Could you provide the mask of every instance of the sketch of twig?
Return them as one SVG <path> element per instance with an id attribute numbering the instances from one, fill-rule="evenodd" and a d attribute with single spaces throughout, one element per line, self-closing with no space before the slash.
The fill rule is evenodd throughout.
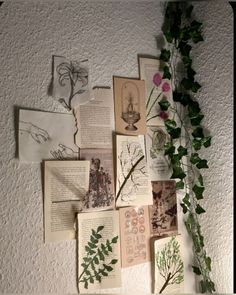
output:
<path id="1" fill-rule="evenodd" d="M 19 130 L 23 132 L 29 133 L 33 140 L 37 142 L 39 144 L 43 143 L 50 139 L 50 137 L 47 131 L 37 126 L 30 122 L 20 121 L 19 121 L 20 123 Z"/>
<path id="2" fill-rule="evenodd" d="M 120 165 L 121 170 L 121 174 L 119 178 L 118 179 L 119 189 L 116 197 L 116 201 L 121 195 L 121 199 L 124 201 L 125 197 L 132 198 L 131 194 L 135 191 L 135 193 L 138 189 L 140 185 L 139 180 L 141 175 L 147 175 L 147 173 L 145 165 L 140 167 L 139 168 L 139 164 L 144 158 L 144 156 L 141 148 L 138 143 L 131 143 L 127 142 L 125 146 L 125 150 L 122 150 L 119 156 L 118 157 Z M 131 182 L 129 194 L 124 194 L 123 190 L 126 184 L 127 184 L 127 180 Z"/>
<path id="3" fill-rule="evenodd" d="M 169 242 L 165 245 L 163 250 L 161 251 L 156 253 L 156 264 L 159 271 L 159 273 L 164 279 L 165 280 L 163 285 L 158 293 L 162 293 L 167 286 L 173 284 L 179 284 L 184 281 L 183 280 L 183 262 L 179 253 L 180 253 L 180 246 L 178 242 L 175 238 L 174 235 Z"/>
<path id="4" fill-rule="evenodd" d="M 60 100 L 70 111 L 71 107 L 71 102 L 74 96 L 78 94 L 81 94 L 87 90 L 83 89 L 88 83 L 88 70 L 80 65 L 82 63 L 74 61 L 69 62 L 64 62 L 58 65 L 56 69 L 57 72 L 59 77 L 58 76 L 58 80 L 59 84 L 63 87 L 67 85 L 66 81 L 69 81 L 70 87 L 70 91 L 68 99 L 68 104 L 62 97 Z"/>
<path id="5" fill-rule="evenodd" d="M 50 152 L 53 157 L 54 158 L 60 160 L 69 159 L 77 159 L 79 155 L 80 154 L 76 151 L 75 151 L 69 147 L 66 146 L 60 143 L 58 146 L 59 148 L 55 150 L 50 150 Z"/>

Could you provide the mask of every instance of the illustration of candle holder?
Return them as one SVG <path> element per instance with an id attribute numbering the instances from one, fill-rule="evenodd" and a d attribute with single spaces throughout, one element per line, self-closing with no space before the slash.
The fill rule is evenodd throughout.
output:
<path id="1" fill-rule="evenodd" d="M 122 89 L 121 95 L 122 107 L 122 113 L 121 118 L 128 124 L 125 128 L 126 130 L 131 131 L 135 131 L 139 128 L 133 125 L 138 122 L 140 119 L 140 109 L 139 111 L 140 106 L 140 102 L 139 91 L 135 83 L 133 82 L 127 82 L 123 84 Z"/>

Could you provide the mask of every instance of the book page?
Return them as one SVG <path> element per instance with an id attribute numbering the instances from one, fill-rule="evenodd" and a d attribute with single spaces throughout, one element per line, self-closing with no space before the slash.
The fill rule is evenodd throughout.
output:
<path id="1" fill-rule="evenodd" d="M 110 209 L 115 207 L 114 177 L 113 168 L 113 156 L 112 149 L 80 149 L 80 160 L 90 160 L 89 190 L 86 194 L 83 211 L 92 211 L 105 210 Z"/>
<path id="2" fill-rule="evenodd" d="M 56 113 L 41 111 L 37 111 L 20 109 L 19 114 L 19 130 L 18 134 L 19 142 L 19 147 L 18 152 L 20 161 L 27 162 L 41 162 L 42 160 L 57 159 L 78 159 L 79 153 L 78 147 L 74 144 L 74 134 L 77 132 L 75 119 L 72 114 Z"/>
<path id="3" fill-rule="evenodd" d="M 140 79 L 145 80 L 146 90 L 146 120 L 147 125 L 160 125 L 164 126 L 164 121 L 160 114 L 161 111 L 159 103 L 162 99 L 167 99 L 171 106 L 173 106 L 172 92 L 171 87 L 171 82 L 167 79 L 163 79 L 163 71 L 164 63 L 157 59 L 153 58 L 139 57 L 139 67 Z M 173 112 L 169 106 L 169 109 L 162 114 L 163 116 L 167 116 L 170 120 L 173 116 Z"/>
<path id="4" fill-rule="evenodd" d="M 154 293 L 173 294 L 184 293 L 184 264 L 183 259 L 184 261 L 183 243 L 181 235 L 176 235 L 176 236 L 161 238 L 154 241 L 154 247 L 155 269 L 155 286 Z M 165 266 L 168 265 L 168 267 Z"/>
<path id="5" fill-rule="evenodd" d="M 142 148 L 143 144 L 140 142 L 141 138 L 144 140 L 144 138 L 140 136 L 130 136 L 116 135 L 117 156 L 116 154 L 117 162 L 116 185 L 116 207 L 134 206 L 138 206 L 149 205 L 153 203 L 152 196 L 151 187 L 151 183 L 149 179 L 149 175 L 147 170 L 147 166 L 144 153 Z"/>
<path id="6" fill-rule="evenodd" d="M 75 114 L 77 122 L 78 131 L 75 138 L 77 145 L 81 148 L 112 148 L 112 132 L 114 129 L 114 106 L 112 94 L 112 90 L 103 88 L 97 88 L 92 90 L 89 102 L 85 104 L 81 105 L 75 109 Z"/>
<path id="7" fill-rule="evenodd" d="M 164 155 L 164 147 L 165 143 L 169 140 L 169 136 L 165 129 L 165 127 L 157 126 L 147 126 L 147 133 L 145 136 L 146 150 L 148 169 L 151 181 L 165 180 L 169 180 L 171 176 L 172 172 L 171 166 L 169 162 L 168 157 Z"/>
<path id="8" fill-rule="evenodd" d="M 112 210 L 113 211 L 108 211 L 88 213 L 81 213 L 77 215 L 78 227 L 78 233 L 77 237 L 78 247 L 78 285 L 80 293 L 88 293 L 99 289 L 116 288 L 121 287 L 121 273 L 120 250 L 119 218 L 119 211 Z M 104 228 L 98 232 L 99 236 L 93 235 L 94 231 L 96 233 L 99 226 Z M 118 236 L 116 243 L 111 243 L 112 239 Z M 113 260 L 118 260 L 115 264 L 110 262 Z M 107 269 L 104 264 L 112 268 L 107 270 Z M 108 243 L 112 247 L 109 251 Z M 88 284 L 86 289 L 86 280 Z M 88 279 L 92 276 L 92 280 Z M 105 271 L 106 277 L 104 274 Z"/>
<path id="9" fill-rule="evenodd" d="M 45 242 L 50 242 L 62 240 L 68 240 L 75 239 L 75 222 L 76 214 L 82 210 L 85 197 L 89 184 L 89 175 L 90 161 L 76 161 L 45 161 L 44 166 L 44 208 L 45 230 Z"/>
<path id="10" fill-rule="evenodd" d="M 114 90 L 115 114 L 115 129 L 117 133 L 128 135 L 144 135 L 146 132 L 146 126 L 145 103 L 145 82 L 141 80 L 136 79 L 115 77 L 113 78 Z"/>
<path id="11" fill-rule="evenodd" d="M 176 183 L 173 179 L 169 181 L 152 181 L 153 205 L 149 206 L 150 220 L 150 230 L 151 236 L 156 235 L 171 234 L 175 233 L 176 234 L 178 233 L 177 214 L 177 206 L 176 187 Z"/>
<path id="12" fill-rule="evenodd" d="M 144 206 L 142 207 L 128 207 L 119 209 L 120 219 L 121 248 L 121 256 L 122 268 L 131 266 L 147 262 L 150 260 L 150 234 L 149 217 L 148 206 Z"/>

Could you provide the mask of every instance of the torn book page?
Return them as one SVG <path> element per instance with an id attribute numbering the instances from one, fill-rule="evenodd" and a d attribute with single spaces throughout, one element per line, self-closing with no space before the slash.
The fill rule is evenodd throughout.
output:
<path id="1" fill-rule="evenodd" d="M 76 108 L 74 112 L 76 117 L 78 130 L 76 134 L 76 144 L 81 148 L 112 148 L 112 131 L 114 131 L 114 105 L 113 100 L 112 93 L 111 89 L 101 88 L 94 88 L 91 93 L 91 100 L 87 103 Z"/>
<path id="2" fill-rule="evenodd" d="M 58 100 L 68 111 L 75 107 L 79 105 L 87 102 L 89 98 L 90 88 L 89 68 L 88 59 L 86 59 L 75 61 L 68 60 L 67 58 L 60 56 L 53 56 L 53 87 L 52 96 Z"/>
<path id="3" fill-rule="evenodd" d="M 71 114 L 56 113 L 40 111 L 26 110 L 21 109 L 19 112 L 19 128 L 18 132 L 19 146 L 18 150 L 19 160 L 25 162 L 41 162 L 42 160 L 53 159 L 63 160 L 64 159 L 78 159 L 79 153 L 78 147 L 74 143 L 74 135 L 77 130 L 74 116 Z"/>
<path id="4" fill-rule="evenodd" d="M 75 239 L 75 220 L 77 212 L 81 212 L 83 207 L 85 196 L 89 186 L 89 175 L 90 161 L 67 161 L 44 161 L 44 208 L 45 242 L 50 242 Z"/>

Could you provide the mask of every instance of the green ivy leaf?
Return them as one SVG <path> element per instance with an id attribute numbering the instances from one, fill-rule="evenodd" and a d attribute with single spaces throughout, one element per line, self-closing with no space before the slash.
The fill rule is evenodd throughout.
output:
<path id="1" fill-rule="evenodd" d="M 205 168 L 209 168 L 207 164 L 207 160 L 203 159 L 204 160 L 200 160 L 197 164 L 196 167 L 199 169 Z"/>
<path id="2" fill-rule="evenodd" d="M 188 107 L 188 116 L 191 118 L 189 119 L 194 118 L 199 114 L 200 110 L 201 112 L 199 105 L 200 104 L 196 101 L 191 100 Z"/>
<path id="3" fill-rule="evenodd" d="M 174 120 L 166 119 L 168 120 L 164 120 L 166 121 L 164 122 L 167 129 L 167 131 L 168 131 L 175 128 L 176 126 L 176 122 Z"/>
<path id="4" fill-rule="evenodd" d="M 191 58 L 187 56 L 183 56 L 182 59 L 184 65 L 187 66 L 191 66 L 192 62 L 192 59 Z"/>
<path id="5" fill-rule="evenodd" d="M 190 32 L 190 36 L 193 42 L 196 43 L 201 42 L 199 41 L 204 41 L 203 37 L 200 31 L 193 31 L 195 32 Z"/>
<path id="6" fill-rule="evenodd" d="M 186 193 L 184 198 L 182 200 L 184 204 L 188 207 L 192 206 L 191 205 L 190 201 L 189 200 L 189 195 L 190 194 Z"/>
<path id="7" fill-rule="evenodd" d="M 164 144 L 164 155 L 170 155 L 174 154 L 175 150 L 175 146 L 173 146 L 171 142 L 168 142 Z"/>
<path id="8" fill-rule="evenodd" d="M 201 149 L 202 143 L 201 139 L 198 139 L 194 138 L 192 142 L 193 147 L 196 151 Z"/>
<path id="9" fill-rule="evenodd" d="M 201 186 L 203 186 L 203 178 L 201 174 L 200 174 L 198 178 L 198 180 Z"/>
<path id="10" fill-rule="evenodd" d="M 197 82 L 193 82 L 191 88 L 192 92 L 196 93 L 201 87 L 201 85 Z"/>
<path id="11" fill-rule="evenodd" d="M 168 62 L 170 58 L 170 54 L 171 56 L 170 50 L 163 49 L 161 52 L 160 59 L 161 60 L 165 62 Z"/>
<path id="12" fill-rule="evenodd" d="M 193 266 L 192 265 L 193 272 L 198 275 L 201 275 L 201 271 L 200 271 L 199 267 Z"/>
<path id="13" fill-rule="evenodd" d="M 181 41 L 179 44 L 179 49 L 181 53 L 183 56 L 187 56 L 188 57 L 192 48 L 193 47 L 185 42 Z"/>
<path id="14" fill-rule="evenodd" d="M 171 78 L 171 74 L 169 70 L 169 67 L 168 66 L 164 66 L 163 71 L 163 79 L 167 79 L 170 80 Z"/>
<path id="15" fill-rule="evenodd" d="M 184 156 L 187 155 L 187 148 L 184 148 L 184 147 L 180 145 L 177 150 L 178 150 L 178 152 L 180 159 Z"/>
<path id="16" fill-rule="evenodd" d="M 195 195 L 198 200 L 201 199 L 203 199 L 203 192 L 205 188 L 203 187 L 198 186 L 195 184 L 192 189 Z"/>
<path id="17" fill-rule="evenodd" d="M 184 187 L 184 183 L 181 179 L 181 181 L 176 182 L 176 190 L 181 189 L 185 188 Z"/>
<path id="18" fill-rule="evenodd" d="M 211 258 L 210 257 L 206 257 L 205 260 L 206 265 L 208 270 L 211 271 Z"/>
<path id="19" fill-rule="evenodd" d="M 165 32 L 164 35 L 168 43 L 171 43 L 173 40 L 173 36 L 171 32 L 169 31 L 167 32 Z"/>
<path id="20" fill-rule="evenodd" d="M 186 204 L 180 203 L 181 208 L 182 207 L 184 215 L 185 214 L 186 214 L 188 210 L 186 206 L 184 205 Z"/>
<path id="21" fill-rule="evenodd" d="M 192 133 L 192 136 L 195 138 L 204 138 L 203 129 L 201 127 L 197 127 L 197 129 L 196 127 Z"/>
<path id="22" fill-rule="evenodd" d="M 198 154 L 199 153 L 193 153 L 192 155 L 191 153 L 190 161 L 192 164 L 196 164 L 197 163 L 201 160 Z"/>
<path id="23" fill-rule="evenodd" d="M 195 210 L 196 213 L 199 214 L 205 213 L 206 211 L 198 204 Z"/>
<path id="24" fill-rule="evenodd" d="M 193 67 L 189 66 L 187 68 L 187 75 L 188 79 L 191 79 L 189 80 L 194 81 L 194 77 L 196 73 L 192 68 Z"/>
<path id="25" fill-rule="evenodd" d="M 211 146 L 211 137 L 209 136 L 210 137 L 205 137 L 202 139 L 202 143 L 204 146 L 206 148 L 210 146 Z"/>
<path id="26" fill-rule="evenodd" d="M 182 179 L 186 177 L 186 175 L 181 167 L 177 165 L 174 165 L 173 168 L 173 172 L 171 176 L 171 180 L 172 179 L 178 178 L 182 180 Z"/>
<path id="27" fill-rule="evenodd" d="M 168 110 L 168 109 L 170 105 L 170 104 L 167 99 L 163 98 L 165 99 L 163 99 L 159 102 L 158 103 L 160 106 L 161 110 L 165 111 Z"/>
<path id="28" fill-rule="evenodd" d="M 191 99 L 189 94 L 186 94 L 178 92 L 174 91 L 176 92 L 173 92 L 173 99 L 175 102 L 179 102 L 180 103 L 184 106 L 186 106 L 190 103 Z"/>
<path id="29" fill-rule="evenodd" d="M 186 90 L 190 90 L 192 86 L 192 81 L 190 79 L 184 78 L 183 78 L 181 82 L 181 84 Z"/>
<path id="30" fill-rule="evenodd" d="M 194 126 L 200 125 L 201 122 L 204 117 L 204 115 L 202 114 L 198 114 L 200 113 L 196 114 L 195 116 L 190 119 L 191 125 Z"/>

